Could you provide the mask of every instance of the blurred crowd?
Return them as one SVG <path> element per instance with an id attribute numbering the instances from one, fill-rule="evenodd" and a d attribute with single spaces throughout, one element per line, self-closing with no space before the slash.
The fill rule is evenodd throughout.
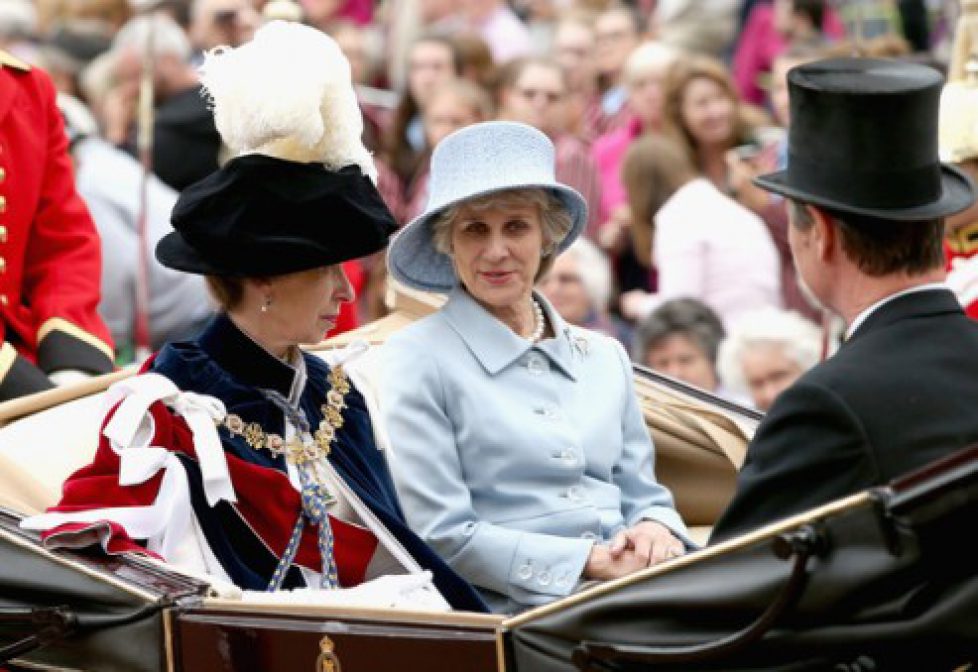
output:
<path id="1" fill-rule="evenodd" d="M 261 22 L 276 18 L 303 21 L 332 35 L 350 62 L 364 117 L 366 144 L 375 154 L 380 192 L 400 224 L 425 210 L 430 154 L 442 138 L 465 125 L 491 119 L 516 120 L 539 128 L 555 143 L 557 178 L 583 194 L 589 205 L 588 233 L 558 259 L 539 287 L 568 321 L 618 337 L 638 362 L 712 392 L 766 410 L 779 392 L 833 349 L 840 328 L 817 306 L 797 279 L 787 240 L 785 201 L 751 184 L 754 176 L 784 167 L 789 118 L 785 77 L 790 67 L 827 56 L 852 54 L 908 58 L 945 68 L 960 7 L 950 0 L 635 0 L 464 0 L 146 0 L 0 0 L 0 48 L 50 73 L 57 87 L 80 192 L 102 236 L 103 270 L 100 310 L 124 360 L 133 356 L 134 290 L 142 272 L 148 282 L 151 347 L 195 333 L 212 313 L 201 278 L 157 265 L 150 250 L 170 228 L 169 214 L 180 191 L 215 170 L 226 156 L 198 80 L 204 52 L 247 42 Z M 372 258 L 345 264 L 360 300 L 345 311 L 340 330 L 383 316 L 387 283 L 384 259 Z"/>

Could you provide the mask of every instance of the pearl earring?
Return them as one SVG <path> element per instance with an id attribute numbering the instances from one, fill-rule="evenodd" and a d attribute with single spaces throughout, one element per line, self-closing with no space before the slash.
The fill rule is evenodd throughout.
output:
<path id="1" fill-rule="evenodd" d="M 267 313 L 272 303 L 272 300 L 270 296 L 266 296 L 264 301 L 260 309 L 261 313 Z"/>

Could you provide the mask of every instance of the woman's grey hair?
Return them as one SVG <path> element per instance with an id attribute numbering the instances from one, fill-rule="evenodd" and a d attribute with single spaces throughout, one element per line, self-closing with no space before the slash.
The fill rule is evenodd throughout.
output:
<path id="1" fill-rule="evenodd" d="M 144 53 L 152 30 L 153 56 L 158 57 L 172 55 L 184 61 L 189 61 L 192 53 L 192 46 L 184 30 L 170 17 L 161 13 L 136 16 L 121 27 L 113 41 L 112 52 L 117 53 L 123 50 L 134 50 L 140 53 Z"/>
<path id="2" fill-rule="evenodd" d="M 639 325 L 634 336 L 632 356 L 634 361 L 643 362 L 649 349 L 656 346 L 671 336 L 680 335 L 690 338 L 704 353 L 711 362 L 716 365 L 719 346 L 725 335 L 723 324 L 713 309 L 698 299 L 688 298 L 680 298 L 665 302 L 654 311 Z"/>
<path id="3" fill-rule="evenodd" d="M 718 372 L 725 386 L 734 391 L 748 393 L 741 360 L 744 353 L 754 348 L 778 348 L 804 372 L 819 362 L 822 350 L 822 333 L 820 328 L 797 312 L 766 308 L 745 314 L 732 329 L 720 348 L 718 364 Z"/>
<path id="4" fill-rule="evenodd" d="M 611 268 L 607 257 L 595 244 L 583 237 L 579 237 L 563 254 L 573 257 L 577 263 L 577 271 L 593 307 L 600 313 L 605 313 L 611 297 Z"/>
<path id="5" fill-rule="evenodd" d="M 436 251 L 452 256 L 452 228 L 462 209 L 481 211 L 497 208 L 505 209 L 530 205 L 536 206 L 540 213 L 543 239 L 542 262 L 535 281 L 539 280 L 549 269 L 552 265 L 556 249 L 572 229 L 573 221 L 568 211 L 556 194 L 549 189 L 534 187 L 524 187 L 495 192 L 459 203 L 447 208 L 432 220 L 432 238 Z"/>

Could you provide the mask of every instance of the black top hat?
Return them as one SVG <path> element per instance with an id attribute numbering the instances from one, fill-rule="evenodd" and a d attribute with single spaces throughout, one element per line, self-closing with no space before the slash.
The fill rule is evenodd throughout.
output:
<path id="1" fill-rule="evenodd" d="M 300 163 L 252 153 L 233 159 L 220 169 L 182 192 L 170 218 L 175 230 L 161 239 L 156 249 L 157 259 L 166 266 L 191 273 L 224 276 L 272 276 L 333 264 L 367 255 L 384 248 L 390 235 L 396 228 L 396 223 L 373 183 L 354 165 L 333 172 L 320 163 Z"/>
<path id="2" fill-rule="evenodd" d="M 955 168 L 939 162 L 937 136 L 939 99 L 944 78 L 932 68 L 911 63 L 863 58 L 841 58 L 814 62 L 793 68 L 788 74 L 791 116 L 787 170 L 758 177 L 755 182 L 761 187 L 799 201 L 822 206 L 838 211 L 897 221 L 929 220 L 967 209 L 974 199 L 974 187 L 968 178 Z"/>

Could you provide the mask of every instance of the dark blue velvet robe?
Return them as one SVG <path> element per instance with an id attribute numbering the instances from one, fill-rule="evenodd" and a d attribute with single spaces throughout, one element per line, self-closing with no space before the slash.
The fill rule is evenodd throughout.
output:
<path id="1" fill-rule="evenodd" d="M 258 388 L 272 389 L 288 397 L 296 371 L 265 351 L 237 328 L 230 319 L 223 315 L 216 317 L 196 341 L 168 345 L 159 352 L 150 369 L 171 379 L 181 390 L 214 396 L 224 402 L 228 412 L 241 416 L 246 422 L 258 422 L 266 432 L 284 434 L 284 414 L 266 399 Z M 460 577 L 423 541 L 407 527 L 383 453 L 376 449 L 368 410 L 361 394 L 353 387 L 347 396 L 343 427 L 338 431 L 329 459 L 338 473 L 422 567 L 432 571 L 437 588 L 455 609 L 482 612 L 488 609 L 470 584 Z M 192 504 L 208 543 L 235 584 L 247 589 L 264 590 L 278 560 L 226 501 L 211 509 L 204 498 L 199 468 L 194 460 L 180 456 L 190 476 Z M 304 353 L 308 379 L 299 404 L 314 429 L 322 418 L 320 409 L 328 389 L 329 366 L 319 358 Z M 285 457 L 251 449 L 241 437 L 232 438 L 224 427 L 220 431 L 225 450 L 248 462 L 286 472 Z M 304 585 L 295 567 L 286 578 L 285 588 Z"/>

